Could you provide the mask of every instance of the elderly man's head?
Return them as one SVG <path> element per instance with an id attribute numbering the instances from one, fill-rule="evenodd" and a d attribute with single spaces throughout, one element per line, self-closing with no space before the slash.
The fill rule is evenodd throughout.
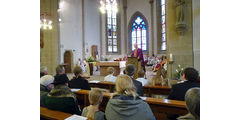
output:
<path id="1" fill-rule="evenodd" d="M 135 66 L 132 64 L 128 64 L 125 70 L 125 73 L 129 76 L 133 76 L 136 70 Z"/>
<path id="2" fill-rule="evenodd" d="M 186 92 L 185 99 L 188 111 L 194 116 L 196 120 L 200 120 L 200 88 L 192 88 L 190 89 Z"/>
<path id="3" fill-rule="evenodd" d="M 59 74 L 65 74 L 65 70 L 63 66 L 59 65 L 56 67 L 56 73 Z"/>
<path id="4" fill-rule="evenodd" d="M 40 69 L 40 73 L 44 75 L 47 75 L 48 73 L 47 67 L 46 66 L 42 66 Z"/>
<path id="5" fill-rule="evenodd" d="M 138 47 L 137 43 L 134 43 L 134 48 L 137 49 Z"/>

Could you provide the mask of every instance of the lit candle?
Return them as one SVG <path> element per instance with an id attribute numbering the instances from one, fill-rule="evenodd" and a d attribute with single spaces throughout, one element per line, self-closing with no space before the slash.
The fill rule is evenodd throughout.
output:
<path id="1" fill-rule="evenodd" d="M 173 61 L 173 57 L 171 52 L 170 54 L 170 58 L 169 61 Z"/>

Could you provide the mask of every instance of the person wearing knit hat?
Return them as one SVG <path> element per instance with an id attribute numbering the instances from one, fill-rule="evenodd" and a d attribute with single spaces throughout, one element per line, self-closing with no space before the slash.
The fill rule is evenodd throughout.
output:
<path id="1" fill-rule="evenodd" d="M 54 77 L 50 75 L 46 75 L 40 78 L 40 91 L 44 91 L 49 92 L 53 87 L 52 82 L 53 84 L 54 78 Z"/>
<path id="2" fill-rule="evenodd" d="M 54 84 L 54 88 L 49 92 L 45 98 L 45 107 L 49 109 L 56 110 L 68 113 L 73 114 L 81 115 L 81 111 L 79 105 L 78 107 L 78 102 L 76 97 L 73 92 L 69 89 L 68 84 L 69 80 L 66 74 L 60 74 L 54 77 L 55 78 L 53 84 Z"/>
<path id="3" fill-rule="evenodd" d="M 133 76 L 136 71 L 136 67 L 132 64 L 128 64 L 125 69 L 124 72 L 130 77 L 131 77 L 132 80 L 134 84 L 137 89 L 137 93 L 139 96 L 143 96 L 143 92 L 142 83 L 134 79 Z"/>
<path id="4" fill-rule="evenodd" d="M 54 85 L 52 84 L 54 81 L 54 77 L 50 75 L 44 75 L 44 76 L 40 78 L 40 106 L 44 106 L 45 105 L 44 100 L 47 94 L 53 89 Z"/>

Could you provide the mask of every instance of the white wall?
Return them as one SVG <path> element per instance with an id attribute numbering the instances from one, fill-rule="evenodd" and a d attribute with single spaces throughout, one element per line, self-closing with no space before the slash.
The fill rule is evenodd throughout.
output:
<path id="1" fill-rule="evenodd" d="M 60 63 L 63 63 L 64 54 L 65 50 L 72 50 L 73 52 L 73 62 L 75 65 L 78 59 L 78 58 L 82 58 L 82 17 L 82 0 L 60 0 L 60 9 L 59 13 L 60 17 L 62 20 L 60 23 L 60 52 L 61 56 L 60 59 Z"/>
<path id="2" fill-rule="evenodd" d="M 93 45 L 97 45 L 98 47 L 98 52 L 100 56 L 100 16 L 98 2 L 95 0 L 84 0 L 84 32 L 85 50 L 86 54 L 85 56 L 87 57 L 91 55 L 91 46 Z M 88 52 L 86 52 L 86 49 L 88 49 Z M 103 32 L 102 34 L 104 34 Z"/>
<path id="3" fill-rule="evenodd" d="M 193 46 L 194 62 L 194 68 L 196 68 L 200 73 L 200 0 L 193 0 L 192 3 L 193 23 Z"/>

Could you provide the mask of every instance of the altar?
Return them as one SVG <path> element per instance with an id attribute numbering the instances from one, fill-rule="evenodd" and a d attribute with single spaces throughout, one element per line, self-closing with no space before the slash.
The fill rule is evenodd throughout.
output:
<path id="1" fill-rule="evenodd" d="M 97 66 L 100 66 L 100 75 L 103 76 L 107 76 L 108 75 L 107 70 L 108 67 L 113 67 L 115 69 L 114 76 L 118 76 L 120 74 L 121 70 L 121 68 L 125 68 L 126 66 L 126 61 L 99 61 L 98 63 L 97 61 Z"/>

